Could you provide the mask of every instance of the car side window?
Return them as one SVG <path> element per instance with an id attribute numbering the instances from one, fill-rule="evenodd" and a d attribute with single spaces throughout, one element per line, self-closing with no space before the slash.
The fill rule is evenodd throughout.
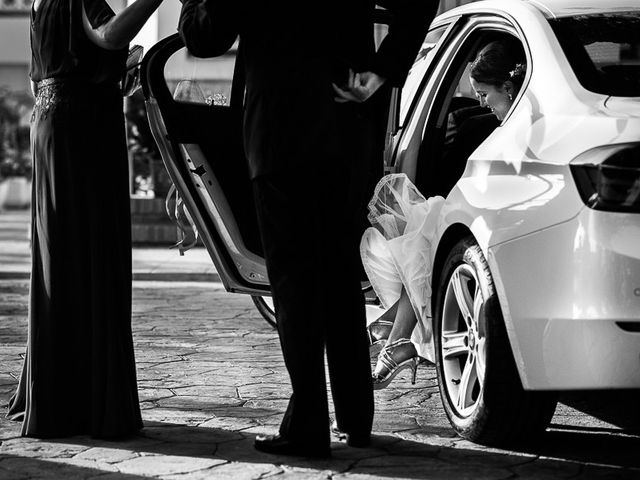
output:
<path id="1" fill-rule="evenodd" d="M 491 101 L 480 102 L 469 80 L 472 63 L 481 50 L 497 42 L 522 45 L 522 40 L 507 30 L 481 27 L 470 30 L 452 52 L 451 58 L 443 59 L 442 81 L 436 92 L 429 92 L 433 95 L 423 135 L 424 142 L 421 148 L 418 161 L 417 184 L 422 192 L 427 196 L 440 195 L 446 197 L 464 173 L 468 159 L 501 123 L 502 119 L 493 110 Z M 522 89 L 513 99 L 513 103 L 509 106 L 506 115 L 522 95 Z M 504 101 L 499 108 L 504 107 Z"/>
<path id="2" fill-rule="evenodd" d="M 401 91 L 400 100 L 399 125 L 404 126 L 411 105 L 426 73 L 435 55 L 436 48 L 449 26 L 445 25 L 433 29 L 428 32 L 413 65 L 410 70 L 404 85 Z"/>
<path id="3" fill-rule="evenodd" d="M 219 106 L 230 106 L 232 83 L 236 60 L 237 44 L 224 55 L 212 58 L 197 58 L 190 54 L 186 48 L 182 48 L 174 53 L 167 62 L 164 73 L 165 80 L 170 91 L 173 95 L 175 101 L 183 103 L 200 103 Z"/>

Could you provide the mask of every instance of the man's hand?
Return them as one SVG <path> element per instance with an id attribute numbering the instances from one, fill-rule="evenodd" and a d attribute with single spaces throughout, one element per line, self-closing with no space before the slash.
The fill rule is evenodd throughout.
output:
<path id="1" fill-rule="evenodd" d="M 341 88 L 334 84 L 332 84 L 336 94 L 335 101 L 339 103 L 345 103 L 351 101 L 361 103 L 365 101 L 384 83 L 386 79 L 372 72 L 365 72 L 355 73 L 350 69 L 347 85 Z"/>

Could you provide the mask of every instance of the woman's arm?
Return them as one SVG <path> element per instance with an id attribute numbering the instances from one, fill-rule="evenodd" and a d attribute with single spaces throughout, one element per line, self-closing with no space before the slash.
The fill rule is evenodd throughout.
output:
<path id="1" fill-rule="evenodd" d="M 126 47 L 137 34 L 151 15 L 161 4 L 162 0 L 136 0 L 136 1 L 112 17 L 104 23 L 94 28 L 89 20 L 83 3 L 83 27 L 90 40 L 97 45 L 108 50 L 117 50 Z"/>

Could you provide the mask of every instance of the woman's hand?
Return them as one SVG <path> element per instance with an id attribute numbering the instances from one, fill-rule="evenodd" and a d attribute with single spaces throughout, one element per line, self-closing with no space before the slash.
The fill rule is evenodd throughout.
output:
<path id="1" fill-rule="evenodd" d="M 98 46 L 108 50 L 118 50 L 126 47 L 142 28 L 148 19 L 159 6 L 163 0 L 137 0 L 131 4 L 104 23 L 94 28 L 89 21 L 83 4 L 83 26 L 86 33 L 90 40 Z"/>
<path id="2" fill-rule="evenodd" d="M 346 86 L 341 88 L 334 84 L 332 84 L 336 94 L 335 101 L 339 103 L 345 103 L 351 101 L 361 103 L 365 101 L 375 93 L 386 80 L 386 79 L 373 72 L 366 72 L 354 73 L 350 68 L 348 81 Z"/>

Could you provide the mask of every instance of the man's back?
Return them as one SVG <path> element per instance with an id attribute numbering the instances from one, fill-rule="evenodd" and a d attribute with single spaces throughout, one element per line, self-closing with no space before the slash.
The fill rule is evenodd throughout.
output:
<path id="1" fill-rule="evenodd" d="M 265 2 L 260 0 L 204 1 L 184 0 L 179 30 L 189 50 L 196 56 L 211 56 L 220 55 L 230 48 L 237 36 L 241 35 L 249 76 L 258 75 L 262 78 L 276 77 L 280 79 L 303 58 L 326 58 L 333 64 L 356 71 L 374 71 L 395 85 L 401 85 L 415 57 L 415 53 L 424 38 L 428 26 L 438 7 L 438 1 L 420 0 L 327 0 L 311 8 L 307 2 L 287 0 Z M 373 14 L 376 4 L 387 7 L 394 17 L 389 36 L 376 54 L 373 31 Z"/>

